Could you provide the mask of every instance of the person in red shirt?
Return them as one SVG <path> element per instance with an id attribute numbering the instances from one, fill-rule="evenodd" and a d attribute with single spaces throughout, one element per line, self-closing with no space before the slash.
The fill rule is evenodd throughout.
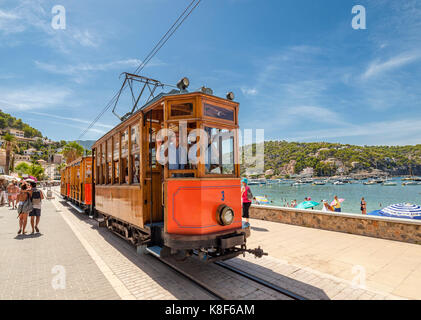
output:
<path id="1" fill-rule="evenodd" d="M 246 219 L 246 222 L 249 223 L 249 210 L 252 203 L 253 196 L 251 191 L 248 185 L 248 180 L 244 177 L 241 181 L 242 185 L 241 192 L 242 206 L 242 210 L 243 212 L 242 217 Z"/>

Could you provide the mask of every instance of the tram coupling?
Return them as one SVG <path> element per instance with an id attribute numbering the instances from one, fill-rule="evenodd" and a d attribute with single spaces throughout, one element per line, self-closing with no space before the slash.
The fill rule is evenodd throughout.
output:
<path id="1" fill-rule="evenodd" d="M 246 252 L 251 254 L 255 256 L 255 258 L 262 258 L 264 256 L 268 256 L 268 253 L 264 252 L 263 249 L 262 250 L 260 246 L 258 248 L 252 249 L 245 249 L 243 253 L 243 255 L 244 257 Z"/>

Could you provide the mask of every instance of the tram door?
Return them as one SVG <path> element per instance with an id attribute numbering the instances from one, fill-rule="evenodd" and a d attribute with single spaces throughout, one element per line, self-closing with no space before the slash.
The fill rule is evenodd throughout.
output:
<path id="1" fill-rule="evenodd" d="M 144 170 L 143 178 L 144 182 L 143 194 L 144 202 L 143 207 L 144 217 L 148 218 L 143 220 L 147 223 L 155 223 L 164 221 L 162 198 L 162 189 L 163 169 L 156 159 L 156 136 L 161 128 L 161 124 L 158 122 L 145 121 L 143 134 L 144 140 L 143 156 Z M 152 220 L 150 219 L 152 211 Z"/>

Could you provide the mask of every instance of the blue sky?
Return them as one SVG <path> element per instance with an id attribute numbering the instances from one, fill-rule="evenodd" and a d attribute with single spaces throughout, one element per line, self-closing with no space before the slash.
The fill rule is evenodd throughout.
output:
<path id="1" fill-rule="evenodd" d="M 142 74 L 173 85 L 184 76 L 190 77 L 192 90 L 205 85 L 221 96 L 233 90 L 240 105 L 240 123 L 242 128 L 265 129 L 265 138 L 295 141 L 325 141 L 367 145 L 420 144 L 421 137 L 421 1 L 411 0 L 394 1 L 302 0 L 204 0 Z M 105 105 L 122 83 L 118 77 L 122 71 L 132 72 L 157 41 L 191 0 L 164 0 L 86 1 L 0 0 L 0 108 L 39 129 L 51 139 L 75 140 Z M 84 138 L 94 140 L 113 127 L 118 121 L 109 111 Z M 367 30 L 355 30 L 351 27 L 352 7 L 358 4 L 365 6 L 367 13 Z M 51 27 L 52 7 L 59 4 L 66 8 L 67 30 L 55 30 Z"/>

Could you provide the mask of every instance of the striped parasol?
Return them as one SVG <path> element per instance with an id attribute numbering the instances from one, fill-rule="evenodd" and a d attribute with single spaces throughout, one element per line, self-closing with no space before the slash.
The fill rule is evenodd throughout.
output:
<path id="1" fill-rule="evenodd" d="M 421 218 L 421 206 L 409 204 L 405 204 L 395 204 L 387 207 L 379 211 L 379 213 L 385 216 L 392 217 L 406 218 L 419 219 Z"/>
<path id="2" fill-rule="evenodd" d="M 255 198 L 257 202 L 262 203 L 269 203 L 269 200 L 265 197 L 260 196 L 256 196 Z"/>

